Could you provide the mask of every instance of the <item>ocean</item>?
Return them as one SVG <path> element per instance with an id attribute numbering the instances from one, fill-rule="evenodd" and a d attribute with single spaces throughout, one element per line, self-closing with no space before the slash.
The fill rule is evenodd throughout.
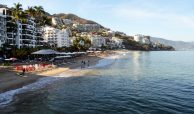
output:
<path id="1" fill-rule="evenodd" d="M 194 112 L 194 51 L 153 51 L 149 52 L 137 51 L 127 51 L 116 55 L 100 60 L 98 64 L 89 68 L 86 76 L 74 77 L 64 73 L 57 77 L 45 78 L 42 79 L 37 82 L 16 90 L 9 91 L 5 93 L 0 94 L 0 113 L 21 113 L 44 114 L 57 114 L 61 113 L 68 114 L 193 114 Z M 79 69 L 77 69 L 79 73 Z"/>

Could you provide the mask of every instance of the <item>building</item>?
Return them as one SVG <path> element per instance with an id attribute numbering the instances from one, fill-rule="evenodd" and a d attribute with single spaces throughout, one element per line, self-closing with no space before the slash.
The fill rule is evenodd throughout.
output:
<path id="1" fill-rule="evenodd" d="M 66 25 L 74 24 L 73 23 L 73 21 L 69 19 L 61 19 L 63 20 L 63 24 Z"/>
<path id="2" fill-rule="evenodd" d="M 4 15 L 3 16 L 2 12 L 0 12 L 0 47 L 2 47 L 2 46 L 5 42 L 7 36 L 6 33 L 6 19 Z"/>
<path id="3" fill-rule="evenodd" d="M 15 32 L 16 28 L 15 29 L 16 24 L 14 24 L 13 20 L 12 22 L 13 18 L 11 15 L 12 12 L 11 11 L 6 5 L 1 5 L 0 3 L 0 14 L 1 20 L 0 24 L 1 22 L 1 27 L 2 29 L 0 30 L 1 32 L 1 43 L 6 43 L 10 45 L 16 45 L 15 42 L 16 36 Z"/>
<path id="4" fill-rule="evenodd" d="M 151 44 L 150 36 L 144 36 L 143 41 L 141 41 L 145 44 Z"/>
<path id="5" fill-rule="evenodd" d="M 19 20 L 18 22 L 17 20 L 17 24 L 18 28 L 17 31 L 16 44 L 18 48 L 22 48 L 26 47 L 35 48 L 36 46 L 37 37 L 36 36 L 36 31 L 37 33 L 35 19 L 32 17 L 28 17 L 26 22 L 23 22 Z"/>
<path id="6" fill-rule="evenodd" d="M 99 35 L 93 35 L 90 37 L 91 43 L 93 48 L 101 48 L 101 47 L 106 45 L 106 39 L 103 37 Z"/>
<path id="7" fill-rule="evenodd" d="M 99 31 L 101 27 L 100 26 L 99 24 L 73 24 L 73 27 L 79 31 L 80 32 L 95 32 Z"/>
<path id="8" fill-rule="evenodd" d="M 45 27 L 44 28 L 44 41 L 48 43 L 52 46 L 59 47 L 69 47 L 71 43 L 70 42 L 69 33 L 67 29 L 64 29 L 62 30 L 54 28 L 54 27 L 47 26 Z"/>
<path id="9" fill-rule="evenodd" d="M 143 43 L 142 41 L 143 39 L 143 35 L 139 34 L 138 34 L 134 36 L 134 39 L 136 42 Z"/>
<path id="10" fill-rule="evenodd" d="M 150 36 L 146 36 L 139 34 L 138 34 L 134 36 L 134 40 L 137 42 L 141 43 L 142 44 L 150 44 L 151 43 L 150 38 Z"/>
<path id="11" fill-rule="evenodd" d="M 63 20 L 62 19 L 57 17 L 53 17 L 52 20 L 52 24 L 55 25 L 63 25 Z"/>
<path id="12" fill-rule="evenodd" d="M 116 37 L 112 37 L 112 45 L 115 47 L 121 48 L 123 45 L 123 40 Z"/>
<path id="13" fill-rule="evenodd" d="M 115 37 L 115 32 L 110 30 L 108 31 L 107 32 L 108 36 L 111 37 Z"/>
<path id="14" fill-rule="evenodd" d="M 20 21 L 22 20 L 13 21 L 14 19 L 13 15 L 12 17 L 12 13 L 11 9 L 4 5 L 0 5 L 0 14 L 2 14 L 5 18 L 5 25 L 6 25 L 4 29 L 5 31 L 5 35 L 4 42 L 10 45 L 15 46 L 18 48 L 23 48 L 25 47 L 34 48 L 38 46 L 42 46 L 43 45 L 39 43 L 43 41 L 43 40 L 41 31 L 37 28 L 35 21 L 35 18 L 31 17 L 26 15 L 26 19 L 27 18 L 25 22 Z"/>
<path id="15" fill-rule="evenodd" d="M 43 27 L 37 27 L 36 30 L 36 46 L 39 47 L 44 46 L 44 42 L 45 44 L 43 36 L 44 30 L 43 32 Z"/>

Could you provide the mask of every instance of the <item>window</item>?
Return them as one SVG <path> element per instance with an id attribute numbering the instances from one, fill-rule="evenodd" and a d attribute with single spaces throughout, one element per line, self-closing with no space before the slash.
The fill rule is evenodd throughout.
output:
<path id="1" fill-rule="evenodd" d="M 3 11 L 3 15 L 5 15 L 5 8 Z"/>

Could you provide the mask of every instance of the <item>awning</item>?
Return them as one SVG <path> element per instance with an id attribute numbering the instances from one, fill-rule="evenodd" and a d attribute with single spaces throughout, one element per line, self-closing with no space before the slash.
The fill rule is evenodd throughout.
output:
<path id="1" fill-rule="evenodd" d="M 32 54 L 41 55 L 46 55 L 57 54 L 58 52 L 51 49 L 44 49 L 37 51 L 32 53 Z"/>
<path id="2" fill-rule="evenodd" d="M 72 56 L 58 56 L 54 58 L 58 59 L 57 58 L 59 59 L 60 58 L 70 58 Z"/>

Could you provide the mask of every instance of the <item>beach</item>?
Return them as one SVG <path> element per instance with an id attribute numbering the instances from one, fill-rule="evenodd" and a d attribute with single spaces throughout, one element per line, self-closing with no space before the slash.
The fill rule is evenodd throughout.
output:
<path id="1" fill-rule="evenodd" d="M 54 68 L 50 69 L 46 71 L 37 72 L 31 73 L 26 73 L 25 76 L 22 77 L 17 75 L 17 72 L 14 71 L 9 69 L 3 68 L 0 69 L 0 93 L 3 93 L 7 91 L 16 89 L 33 83 L 37 81 L 41 78 L 48 77 L 56 77 L 63 73 L 73 76 L 82 76 L 86 73 L 86 69 L 87 69 L 91 66 L 93 66 L 97 64 L 99 60 L 101 60 L 109 56 L 117 54 L 120 51 L 105 51 L 103 52 L 99 52 L 94 54 L 90 54 L 80 57 L 75 58 L 75 63 L 69 64 L 63 64 L 59 65 Z M 89 61 L 89 66 L 86 62 L 85 68 L 81 69 L 81 62 L 83 61 Z"/>

